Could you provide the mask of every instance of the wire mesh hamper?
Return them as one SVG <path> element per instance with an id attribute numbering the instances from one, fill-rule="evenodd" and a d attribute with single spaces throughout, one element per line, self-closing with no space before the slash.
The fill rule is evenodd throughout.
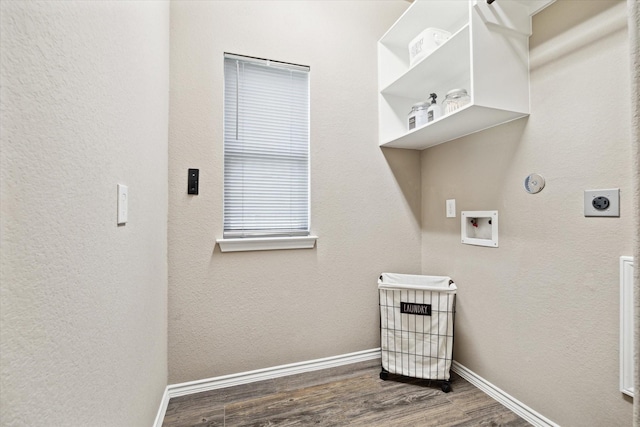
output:
<path id="1" fill-rule="evenodd" d="M 452 361 L 455 302 L 457 287 L 451 278 L 446 276 L 428 276 L 391 273 L 381 273 L 378 284 L 380 302 L 382 370 L 379 377 L 385 381 L 390 374 L 439 381 L 443 392 L 451 392 L 450 371 Z"/>

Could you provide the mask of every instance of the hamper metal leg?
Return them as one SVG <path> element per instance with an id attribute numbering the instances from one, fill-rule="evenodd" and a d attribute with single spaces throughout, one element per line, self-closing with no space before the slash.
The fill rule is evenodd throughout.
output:
<path id="1" fill-rule="evenodd" d="M 448 393 L 452 391 L 451 382 L 449 381 L 443 381 L 441 384 L 441 388 L 444 393 Z"/>
<path id="2" fill-rule="evenodd" d="M 383 368 L 382 367 L 380 374 L 380 379 L 386 381 L 389 377 L 389 372 Z"/>

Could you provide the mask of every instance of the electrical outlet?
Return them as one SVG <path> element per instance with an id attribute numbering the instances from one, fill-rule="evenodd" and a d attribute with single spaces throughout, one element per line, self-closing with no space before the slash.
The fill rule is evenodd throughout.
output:
<path id="1" fill-rule="evenodd" d="M 620 217 L 619 204 L 619 188 L 613 188 L 615 189 L 592 190 L 584 190 L 584 217 L 594 217 L 598 216 L 607 217 Z"/>

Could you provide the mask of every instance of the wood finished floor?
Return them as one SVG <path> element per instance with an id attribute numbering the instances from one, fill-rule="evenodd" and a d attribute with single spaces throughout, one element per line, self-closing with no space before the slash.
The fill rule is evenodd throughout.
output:
<path id="1" fill-rule="evenodd" d="M 430 386 L 423 380 L 383 381 L 379 379 L 380 365 L 376 360 L 329 369 L 280 378 L 173 398 L 169 402 L 162 427 L 207 426 L 250 426 L 254 427 L 269 426 L 435 426 L 441 427 L 488 426 L 530 426 L 527 422 L 465 380 L 452 373 L 452 392 L 446 394 L 435 384 Z"/>

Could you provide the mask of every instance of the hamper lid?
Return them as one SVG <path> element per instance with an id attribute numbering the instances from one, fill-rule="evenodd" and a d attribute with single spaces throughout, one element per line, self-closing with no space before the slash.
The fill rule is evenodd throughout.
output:
<path id="1" fill-rule="evenodd" d="M 441 292 L 456 293 L 457 287 L 451 278 L 447 276 L 437 276 L 417 275 L 394 273 L 382 273 L 378 281 L 378 289 L 410 289 L 429 290 Z"/>

